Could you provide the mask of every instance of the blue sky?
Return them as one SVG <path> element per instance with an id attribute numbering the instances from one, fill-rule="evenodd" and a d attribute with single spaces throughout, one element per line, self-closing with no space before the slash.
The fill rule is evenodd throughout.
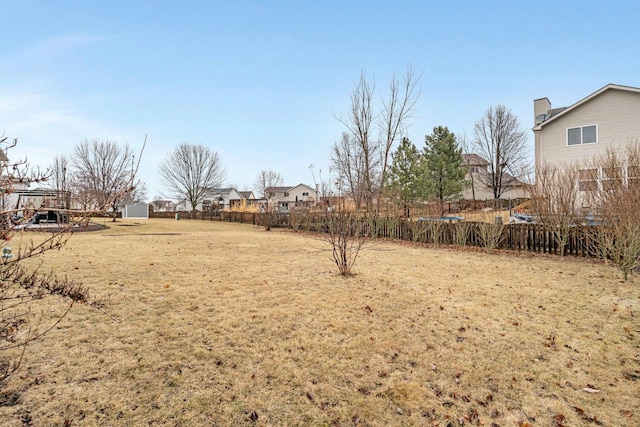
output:
<path id="1" fill-rule="evenodd" d="M 359 1 L 41 1 L 2 1 L 2 38 L 0 44 L 0 132 L 21 142 L 10 154 L 12 158 L 27 156 L 30 162 L 45 168 L 56 154 L 70 153 L 75 144 L 85 139 L 114 140 L 138 150 L 147 134 L 148 142 L 139 174 L 148 187 L 149 200 L 162 192 L 157 171 L 168 152 L 182 142 L 201 143 L 218 152 L 228 172 L 227 183 L 242 189 L 251 188 L 260 169 L 272 169 L 282 173 L 286 184 L 314 183 L 309 165 L 313 163 L 315 176 L 328 174 L 330 148 L 344 129 L 335 117 L 348 113 L 350 92 L 362 71 L 376 84 L 376 92 L 381 98 L 393 73 L 402 76 L 409 64 L 422 74 L 422 93 L 407 135 L 419 147 L 435 125 L 444 125 L 457 134 L 473 137 L 473 125 L 489 106 L 504 104 L 518 116 L 524 129 L 533 127 L 532 99 L 547 96 L 555 107 L 570 105 L 609 83 L 640 87 L 640 5 L 633 1 L 585 2 L 481 1 L 400 1 L 379 3 Z"/>

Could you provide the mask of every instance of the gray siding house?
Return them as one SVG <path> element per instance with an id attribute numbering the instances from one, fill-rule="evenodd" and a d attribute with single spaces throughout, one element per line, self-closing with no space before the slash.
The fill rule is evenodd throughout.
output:
<path id="1" fill-rule="evenodd" d="M 534 99 L 534 125 L 533 130 L 535 138 L 535 162 L 537 167 L 545 164 L 582 163 L 606 152 L 608 148 L 618 149 L 625 146 L 630 142 L 638 141 L 640 137 L 640 88 L 609 84 L 570 106 L 561 108 L 551 108 L 551 103 L 548 98 Z"/>

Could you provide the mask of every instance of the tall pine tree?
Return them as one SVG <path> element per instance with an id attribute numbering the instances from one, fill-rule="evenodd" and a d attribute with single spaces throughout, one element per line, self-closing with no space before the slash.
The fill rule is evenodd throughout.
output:
<path id="1" fill-rule="evenodd" d="M 433 128 L 432 134 L 425 137 L 425 145 L 423 153 L 425 165 L 425 172 L 428 184 L 429 192 L 438 202 L 441 216 L 444 216 L 445 211 L 444 206 L 446 202 L 460 199 L 462 196 L 462 191 L 467 184 L 465 178 L 467 171 L 463 165 L 462 150 L 458 143 L 454 134 L 449 131 L 447 127 L 439 126 Z"/>
<path id="2" fill-rule="evenodd" d="M 413 143 L 408 138 L 404 138 L 392 156 L 392 163 L 388 172 L 387 187 L 405 209 L 405 214 L 408 213 L 409 206 L 414 205 L 416 201 L 421 200 L 424 194 L 424 177 L 422 171 L 422 157 L 420 153 Z"/>

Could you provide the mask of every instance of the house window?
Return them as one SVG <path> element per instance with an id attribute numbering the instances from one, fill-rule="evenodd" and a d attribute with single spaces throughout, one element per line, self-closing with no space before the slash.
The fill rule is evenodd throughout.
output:
<path id="1" fill-rule="evenodd" d="M 287 193 L 286 191 L 284 194 L 284 197 L 288 197 L 289 195 L 288 191 Z"/>
<path id="2" fill-rule="evenodd" d="M 307 192 L 303 192 L 302 194 L 303 198 L 304 196 L 308 196 L 310 194 Z"/>
<path id="3" fill-rule="evenodd" d="M 597 169 L 587 169 L 579 171 L 579 191 L 596 191 L 598 188 L 598 173 Z"/>
<path id="4" fill-rule="evenodd" d="M 603 189 L 606 191 L 614 190 L 615 188 L 619 188 L 620 185 L 622 185 L 622 168 L 618 167 L 614 167 L 610 168 L 602 168 L 602 179 Z"/>
<path id="5" fill-rule="evenodd" d="M 597 125 L 591 125 L 587 126 L 572 128 L 567 128 L 567 145 L 579 145 L 586 144 L 597 143 Z"/>

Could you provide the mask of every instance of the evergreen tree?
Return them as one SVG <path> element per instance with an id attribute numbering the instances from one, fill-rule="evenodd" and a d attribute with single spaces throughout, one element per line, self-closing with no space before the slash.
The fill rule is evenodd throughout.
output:
<path id="1" fill-rule="evenodd" d="M 399 203 L 405 207 L 405 212 L 407 212 L 408 206 L 413 204 L 422 198 L 424 193 L 424 182 L 422 170 L 422 157 L 415 145 L 407 138 L 403 138 L 397 149 L 392 155 L 392 163 L 389 169 L 387 183 L 388 188 L 398 199 Z"/>
<path id="2" fill-rule="evenodd" d="M 449 201 L 456 200 L 462 197 L 462 191 L 467 184 L 465 178 L 467 171 L 463 166 L 462 149 L 459 145 L 454 134 L 449 131 L 447 127 L 438 126 L 433 129 L 432 135 L 426 136 L 424 152 L 425 172 L 428 184 L 429 194 L 433 195 L 438 201 L 441 215 L 444 216 L 444 204 Z"/>

